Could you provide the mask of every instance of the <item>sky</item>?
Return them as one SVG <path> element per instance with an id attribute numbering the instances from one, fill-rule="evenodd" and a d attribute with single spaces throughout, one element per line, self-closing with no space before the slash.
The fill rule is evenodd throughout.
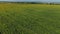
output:
<path id="1" fill-rule="evenodd" d="M 35 1 L 42 2 L 60 2 L 60 0 L 0 0 L 1 1 L 26 1 L 31 2 L 29 1 L 33 2 L 37 2 Z"/>

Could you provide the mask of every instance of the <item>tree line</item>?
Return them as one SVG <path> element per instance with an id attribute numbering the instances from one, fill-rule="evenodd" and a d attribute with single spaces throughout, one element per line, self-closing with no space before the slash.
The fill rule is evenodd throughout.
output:
<path id="1" fill-rule="evenodd" d="M 41 2 L 0 2 L 1 3 L 13 3 L 24 4 L 44 4 L 55 5 L 60 5 L 60 3 L 54 3 L 53 1 L 53 3 Z"/>

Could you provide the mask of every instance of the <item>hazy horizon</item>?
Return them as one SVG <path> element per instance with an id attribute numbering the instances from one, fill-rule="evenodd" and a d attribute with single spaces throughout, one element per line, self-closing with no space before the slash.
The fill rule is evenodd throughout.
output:
<path id="1" fill-rule="evenodd" d="M 60 2 L 60 0 L 0 0 L 1 1 L 13 1 L 24 2 Z"/>

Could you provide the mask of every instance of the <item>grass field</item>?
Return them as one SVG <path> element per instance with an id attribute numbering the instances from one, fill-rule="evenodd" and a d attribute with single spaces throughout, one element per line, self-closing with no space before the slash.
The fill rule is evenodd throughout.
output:
<path id="1" fill-rule="evenodd" d="M 47 5 L 33 4 L 0 4 L 0 34 L 60 34 L 60 5 Z"/>

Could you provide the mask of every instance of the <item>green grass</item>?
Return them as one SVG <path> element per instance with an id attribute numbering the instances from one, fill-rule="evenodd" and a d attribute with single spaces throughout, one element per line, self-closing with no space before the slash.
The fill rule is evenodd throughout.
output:
<path id="1" fill-rule="evenodd" d="M 0 33 L 3 34 L 60 34 L 60 5 L 47 5 L 33 4 L 0 4 Z"/>

